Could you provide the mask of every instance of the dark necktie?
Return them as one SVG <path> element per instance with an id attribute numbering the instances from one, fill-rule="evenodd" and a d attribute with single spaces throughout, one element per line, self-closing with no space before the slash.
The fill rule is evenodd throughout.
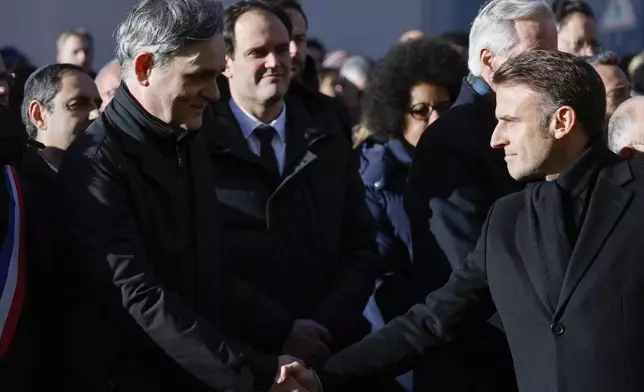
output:
<path id="1" fill-rule="evenodd" d="M 270 126 L 263 125 L 256 128 L 254 131 L 255 136 L 260 140 L 260 159 L 266 168 L 267 168 L 278 178 L 280 177 L 278 163 L 272 144 L 273 139 L 276 134 L 276 130 Z"/>

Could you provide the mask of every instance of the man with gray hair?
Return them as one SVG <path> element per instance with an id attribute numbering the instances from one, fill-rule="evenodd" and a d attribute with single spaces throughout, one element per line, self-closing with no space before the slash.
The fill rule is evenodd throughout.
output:
<path id="1" fill-rule="evenodd" d="M 221 4 L 213 0 L 142 0 L 128 15 L 116 31 L 117 49 L 123 80 L 111 103 L 85 134 L 72 144 L 59 170 L 59 179 L 65 262 L 60 265 L 65 292 L 61 358 L 64 363 L 65 391 L 268 391 L 288 391 L 301 390 L 295 384 L 285 387 L 274 384 L 279 362 L 275 356 L 261 354 L 224 334 L 223 318 L 219 313 L 222 291 L 221 259 L 216 196 L 205 144 L 196 138 L 201 125 L 204 109 L 219 97 L 216 79 L 224 68 L 223 11 Z"/>
<path id="2" fill-rule="evenodd" d="M 464 79 L 457 101 L 450 110 L 437 121 L 431 124 L 418 143 L 410 170 L 405 198 L 405 208 L 410 219 L 414 268 L 425 293 L 442 286 L 448 279 L 452 271 L 460 268 L 467 254 L 474 249 L 486 216 L 494 201 L 505 195 L 520 190 L 522 186 L 511 178 L 506 171 L 502 155 L 490 148 L 489 142 L 497 121 L 495 117 L 495 88 L 492 78 L 497 69 L 513 55 L 538 49 L 557 50 L 557 33 L 554 16 L 550 4 L 543 0 L 492 0 L 484 5 L 473 22 L 469 36 L 469 75 Z M 433 370 L 440 368 L 442 372 L 416 372 L 427 375 L 427 383 L 436 390 L 463 391 L 504 391 L 511 387 L 512 369 L 503 333 L 493 325 L 501 325 L 496 321 L 484 325 L 466 342 L 429 361 Z"/>
<path id="3" fill-rule="evenodd" d="M 625 158 L 635 157 L 640 159 L 644 159 L 644 97 L 634 97 L 624 102 L 614 113 L 609 122 L 608 127 L 607 141 L 609 149 L 615 153 Z"/>

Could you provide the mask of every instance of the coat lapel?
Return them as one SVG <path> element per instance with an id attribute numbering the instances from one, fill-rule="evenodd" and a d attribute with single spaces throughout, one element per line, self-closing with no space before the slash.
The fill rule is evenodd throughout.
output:
<path id="1" fill-rule="evenodd" d="M 311 143 L 319 137 L 323 135 L 316 125 L 315 121 L 310 115 L 306 108 L 298 100 L 287 98 L 286 102 L 287 112 L 286 135 L 287 144 L 286 147 L 284 171 L 285 178 L 295 170 L 300 163 L 300 159 L 305 157 L 307 150 Z"/>
<path id="2" fill-rule="evenodd" d="M 527 224 L 527 229 L 522 240 L 521 248 L 527 250 L 524 258 L 526 270 L 537 295 L 549 313 L 554 314 L 560 286 L 556 283 L 557 275 L 560 282 L 564 272 L 553 271 L 548 268 L 561 263 L 561 258 L 569 259 L 571 252 L 570 246 L 563 230 L 563 215 L 561 203 L 556 194 L 554 196 L 551 187 L 556 186 L 551 183 L 538 183 L 528 185 L 525 191 L 526 204 L 525 217 Z"/>
<path id="3" fill-rule="evenodd" d="M 620 186 L 632 179 L 632 175 L 628 162 L 623 162 L 607 170 L 599 176 L 589 204 L 587 216 L 581 229 L 578 241 L 573 251 L 563 283 L 556 311 L 557 318 L 562 313 L 576 288 L 596 258 L 605 241 L 621 218 L 632 199 L 634 193 Z"/>
<path id="4" fill-rule="evenodd" d="M 214 120 L 210 129 L 206 130 L 208 143 L 213 148 L 209 149 L 217 153 L 229 152 L 238 157 L 263 167 L 262 163 L 259 157 L 248 148 L 248 144 L 230 108 L 227 100 L 217 102 L 214 106 Z"/>

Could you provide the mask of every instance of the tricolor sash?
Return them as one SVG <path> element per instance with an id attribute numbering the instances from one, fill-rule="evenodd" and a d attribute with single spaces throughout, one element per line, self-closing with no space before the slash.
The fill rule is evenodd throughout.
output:
<path id="1" fill-rule="evenodd" d="M 5 354 L 11 342 L 21 313 L 25 291 L 25 260 L 23 238 L 23 212 L 22 193 L 15 169 L 11 166 L 5 165 L 3 169 L 5 173 L 6 186 L 9 194 L 8 215 L 8 226 L 4 240 L 0 249 L 0 358 Z"/>

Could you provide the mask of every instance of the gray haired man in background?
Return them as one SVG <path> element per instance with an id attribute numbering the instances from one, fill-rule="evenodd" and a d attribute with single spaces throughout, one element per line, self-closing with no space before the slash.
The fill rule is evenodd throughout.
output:
<path id="1" fill-rule="evenodd" d="M 64 230 L 60 269 L 65 294 L 61 357 L 64 365 L 64 391 L 302 391 L 296 383 L 286 386 L 274 384 L 279 363 L 287 360 L 259 353 L 230 337 L 219 313 L 222 281 L 216 196 L 206 146 L 196 140 L 205 107 L 220 96 L 215 80 L 224 68 L 224 43 L 222 35 L 222 5 L 215 0 L 142 0 L 119 26 L 116 36 L 118 57 L 123 81 L 105 111 L 69 149 L 59 171 L 62 226 Z"/>

